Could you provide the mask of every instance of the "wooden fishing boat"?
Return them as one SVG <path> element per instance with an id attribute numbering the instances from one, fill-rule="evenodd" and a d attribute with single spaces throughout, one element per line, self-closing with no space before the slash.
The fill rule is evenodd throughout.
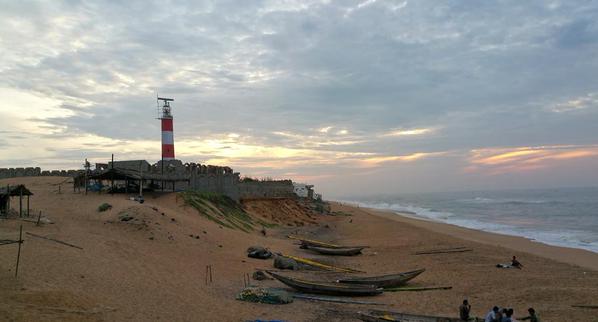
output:
<path id="1" fill-rule="evenodd" d="M 302 249 L 303 248 L 307 248 L 308 246 L 319 247 L 332 248 L 336 249 L 345 248 L 353 248 L 358 247 L 365 248 L 369 248 L 369 246 L 346 246 L 328 243 L 326 242 L 310 239 L 294 236 L 290 235 L 286 236 L 290 239 L 298 240 L 301 244 Z"/>
<path id="2" fill-rule="evenodd" d="M 363 271 L 357 270 L 349 268 L 337 267 L 330 265 L 325 264 L 317 261 L 305 258 L 279 253 L 277 255 L 292 259 L 301 264 L 329 271 L 333 271 L 351 273 L 366 273 Z"/>
<path id="3" fill-rule="evenodd" d="M 384 290 L 382 288 L 378 288 L 372 285 L 346 285 L 334 283 L 310 281 L 283 276 L 270 271 L 267 271 L 270 275 L 286 285 L 302 292 L 309 293 L 334 295 L 355 296 L 365 296 L 381 294 Z"/>
<path id="4" fill-rule="evenodd" d="M 410 314 L 396 312 L 373 310 L 367 312 L 358 312 L 359 317 L 362 321 L 369 322 L 393 321 L 408 322 L 463 322 L 460 318 L 456 317 L 451 317 L 433 316 Z M 474 322 L 483 322 L 483 319 L 473 317 L 467 321 Z"/>
<path id="5" fill-rule="evenodd" d="M 357 284 L 374 285 L 378 287 L 387 288 L 393 288 L 402 285 L 416 277 L 425 271 L 424 269 L 417 270 L 395 274 L 384 275 L 380 276 L 364 277 L 360 277 L 341 279 L 337 280 L 338 283 Z"/>
<path id="6" fill-rule="evenodd" d="M 347 256 L 352 256 L 360 254 L 364 247 L 352 247 L 332 248 L 326 247 L 310 246 L 306 246 L 306 249 L 311 250 L 324 255 Z"/>

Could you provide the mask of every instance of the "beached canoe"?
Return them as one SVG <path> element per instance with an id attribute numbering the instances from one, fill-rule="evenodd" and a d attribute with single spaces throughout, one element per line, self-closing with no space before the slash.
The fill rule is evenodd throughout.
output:
<path id="1" fill-rule="evenodd" d="M 424 269 L 417 270 L 395 274 L 384 275 L 380 276 L 364 277 L 346 278 L 337 280 L 338 283 L 355 284 L 376 285 L 374 286 L 385 288 L 392 288 L 400 286 L 411 280 L 419 275 L 425 271 Z"/>
<path id="2" fill-rule="evenodd" d="M 310 239 L 294 236 L 290 235 L 286 236 L 290 239 L 298 240 L 301 244 L 301 248 L 306 248 L 309 246 L 319 247 L 332 248 L 353 248 L 358 247 L 365 248 L 369 248 L 369 246 L 346 246 L 328 243 L 326 242 Z"/>
<path id="3" fill-rule="evenodd" d="M 358 312 L 359 319 L 366 322 L 397 321 L 404 322 L 463 322 L 460 318 L 456 317 L 429 316 L 425 315 L 421 315 L 409 314 L 396 312 L 373 310 L 368 312 Z M 477 318 L 471 318 L 467 321 L 474 322 L 483 322 L 483 319 Z"/>
<path id="4" fill-rule="evenodd" d="M 334 295 L 349 296 L 365 296 L 381 294 L 384 290 L 382 288 L 378 288 L 372 285 L 346 285 L 334 283 L 311 281 L 304 280 L 280 275 L 270 271 L 267 271 L 270 275 L 286 285 L 302 292 L 309 293 Z"/>
<path id="5" fill-rule="evenodd" d="M 314 251 L 320 254 L 326 255 L 343 256 L 352 256 L 360 254 L 364 247 L 351 247 L 333 248 L 313 246 L 306 246 L 306 249 Z"/>

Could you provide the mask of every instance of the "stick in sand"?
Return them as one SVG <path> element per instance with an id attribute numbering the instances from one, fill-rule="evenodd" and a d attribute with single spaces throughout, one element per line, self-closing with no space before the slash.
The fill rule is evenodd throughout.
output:
<path id="1" fill-rule="evenodd" d="M 442 248 L 430 249 L 418 251 L 419 252 L 436 252 L 447 251 L 458 250 L 467 249 L 468 247 L 463 246 L 460 246 L 456 247 L 452 247 Z"/>
<path id="2" fill-rule="evenodd" d="M 354 304 L 377 305 L 387 305 L 384 303 L 377 302 L 363 301 L 349 300 L 335 297 L 317 296 L 313 296 L 301 294 L 293 294 L 294 299 L 295 298 L 309 300 L 317 301 L 332 302 L 337 303 Z"/>
<path id="3" fill-rule="evenodd" d="M 455 249 L 453 250 L 435 251 L 417 252 L 413 254 L 415 255 L 419 255 L 434 254 L 453 253 L 459 253 L 473 251 L 473 249 Z"/>
<path id="4" fill-rule="evenodd" d="M 19 264 L 20 260 L 21 244 L 23 243 L 22 234 L 22 225 L 20 225 L 20 229 L 18 245 L 18 251 L 16 263 L 15 274 L 15 278 L 17 277 L 18 273 Z"/>
<path id="5" fill-rule="evenodd" d="M 572 307 L 579 308 L 596 309 L 598 309 L 598 305 L 572 305 Z"/>
<path id="6" fill-rule="evenodd" d="M 452 286 L 445 286 L 441 287 L 408 287 L 394 288 L 384 289 L 384 292 L 391 292 L 410 291 L 419 291 L 438 290 L 448 290 L 452 289 Z"/>
<path id="7" fill-rule="evenodd" d="M 51 238 L 35 234 L 28 232 L 25 233 L 31 236 L 47 240 L 53 241 L 60 244 L 71 247 L 83 250 L 83 248 L 66 242 Z"/>

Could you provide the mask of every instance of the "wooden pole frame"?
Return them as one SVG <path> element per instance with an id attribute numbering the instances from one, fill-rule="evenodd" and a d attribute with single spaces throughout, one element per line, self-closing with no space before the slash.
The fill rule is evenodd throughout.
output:
<path id="1" fill-rule="evenodd" d="M 7 185 L 7 202 L 6 215 L 8 216 L 10 212 L 11 206 L 10 186 L 8 183 Z"/>
<path id="2" fill-rule="evenodd" d="M 23 228 L 21 224 L 20 226 L 19 238 L 18 245 L 18 250 L 16 262 L 15 273 L 15 279 L 18 275 L 18 272 L 20 260 L 21 246 L 21 245 L 23 242 L 22 236 Z"/>
<path id="3" fill-rule="evenodd" d="M 111 192 L 112 196 L 114 193 L 114 154 L 112 154 L 111 160 L 112 158 L 111 167 Z"/>
<path id="4" fill-rule="evenodd" d="M 22 206 L 23 192 L 23 185 L 19 186 L 19 217 L 22 217 L 23 215 L 23 210 L 22 212 L 23 204 Z"/>

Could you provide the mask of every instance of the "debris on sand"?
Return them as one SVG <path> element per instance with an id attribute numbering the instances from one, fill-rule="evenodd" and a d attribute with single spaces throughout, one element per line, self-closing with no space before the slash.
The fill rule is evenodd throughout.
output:
<path id="1" fill-rule="evenodd" d="M 132 221 L 130 220 L 136 219 L 133 216 L 126 212 L 123 213 L 119 215 L 119 220 L 125 222 Z"/>
<path id="2" fill-rule="evenodd" d="M 261 270 L 258 270 L 254 272 L 252 276 L 254 280 L 271 280 L 274 278 L 269 277 L 265 272 Z"/>
<path id="3" fill-rule="evenodd" d="M 298 270 L 299 268 L 299 264 L 293 259 L 282 256 L 276 256 L 273 264 L 275 268 L 281 269 L 285 269 Z"/>
<path id="4" fill-rule="evenodd" d="M 277 304 L 287 304 L 293 302 L 293 297 L 287 292 L 283 290 L 270 288 L 254 287 L 247 287 L 238 294 L 236 298 L 238 300 L 258 303 Z"/>
<path id="5" fill-rule="evenodd" d="M 247 256 L 251 258 L 264 259 L 268 259 L 272 257 L 272 253 L 267 249 L 263 247 L 259 246 L 252 246 L 247 249 Z"/>

